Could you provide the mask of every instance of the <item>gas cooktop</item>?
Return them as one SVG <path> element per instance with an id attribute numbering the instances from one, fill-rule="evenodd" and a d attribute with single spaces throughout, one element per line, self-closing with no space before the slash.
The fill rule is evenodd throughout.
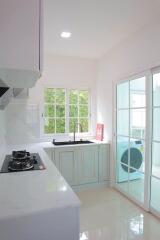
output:
<path id="1" fill-rule="evenodd" d="M 13 150 L 12 155 L 6 155 L 6 156 L 3 163 L 0 173 L 16 172 L 21 171 L 38 170 L 44 170 L 45 168 L 45 167 L 38 153 L 32 153 L 25 151 L 27 150 L 24 150 L 20 151 L 14 151 Z"/>

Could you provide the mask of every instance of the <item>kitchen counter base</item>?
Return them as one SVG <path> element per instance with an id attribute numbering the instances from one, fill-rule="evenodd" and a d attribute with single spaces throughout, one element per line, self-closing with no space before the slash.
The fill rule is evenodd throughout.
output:
<path id="1" fill-rule="evenodd" d="M 0 174 L 0 239 L 7 240 L 58 240 L 79 240 L 79 214 L 80 202 L 76 195 L 51 161 L 43 149 L 43 143 L 37 143 L 39 144 L 22 145 L 8 146 L 0 151 L 0 168 L 2 165 L 6 154 L 10 154 L 14 150 L 20 150 L 25 149 L 31 152 L 38 153 L 47 169 L 40 171 L 12 172 L 13 173 L 4 173 Z"/>

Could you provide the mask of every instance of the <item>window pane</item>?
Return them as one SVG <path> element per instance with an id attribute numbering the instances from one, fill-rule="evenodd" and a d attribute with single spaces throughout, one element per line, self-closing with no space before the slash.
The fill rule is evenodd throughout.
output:
<path id="1" fill-rule="evenodd" d="M 130 142 L 130 166 L 131 168 L 135 168 L 135 169 L 144 173 L 145 169 L 145 142 L 140 140 L 131 139 Z"/>
<path id="2" fill-rule="evenodd" d="M 125 181 L 119 183 L 119 181 L 117 184 L 119 188 L 120 188 L 122 192 L 128 193 L 129 189 L 128 191 L 129 186 L 128 188 L 129 183 L 126 179 Z"/>
<path id="3" fill-rule="evenodd" d="M 44 133 L 46 134 L 50 134 L 55 133 L 55 119 L 51 119 L 45 118 L 44 129 Z"/>
<path id="4" fill-rule="evenodd" d="M 89 112 L 88 108 L 89 98 L 89 92 L 86 90 L 78 90 L 74 89 L 70 90 L 67 90 L 69 95 L 69 101 L 66 102 L 66 89 L 58 88 L 46 88 L 44 91 L 44 117 L 45 115 L 44 124 L 44 130 L 46 134 L 53 133 L 65 133 L 66 129 L 68 133 L 68 121 L 69 123 L 69 132 L 73 132 L 74 128 L 74 122 L 79 122 L 82 124 L 83 128 L 83 132 L 88 132 L 89 130 L 89 118 L 88 120 Z M 68 109 L 69 107 L 69 117 L 67 113 L 68 117 L 66 121 L 66 109 Z M 81 130 L 76 125 L 76 131 L 77 131 Z M 67 125 L 67 130 L 65 126 L 65 125 Z"/>
<path id="5" fill-rule="evenodd" d="M 44 99 L 46 103 L 52 103 L 52 105 L 55 101 L 55 89 L 49 88 L 48 88 L 44 90 Z"/>
<path id="6" fill-rule="evenodd" d="M 55 107 L 52 105 L 45 105 L 45 116 L 48 117 L 54 117 L 55 115 Z"/>
<path id="7" fill-rule="evenodd" d="M 152 175 L 153 175 L 160 178 L 160 143 L 153 143 L 152 152 Z"/>
<path id="8" fill-rule="evenodd" d="M 69 119 L 69 132 L 72 133 L 74 132 L 74 124 L 78 122 L 78 118 L 73 118 Z M 78 132 L 78 127 L 76 124 L 76 132 Z"/>
<path id="9" fill-rule="evenodd" d="M 69 103 L 72 104 L 77 104 L 78 102 L 78 91 L 76 90 L 70 90 L 69 93 Z"/>
<path id="10" fill-rule="evenodd" d="M 117 134 L 119 135 L 123 135 L 128 136 L 129 134 L 129 110 L 121 110 L 117 111 Z"/>
<path id="11" fill-rule="evenodd" d="M 79 91 L 79 104 L 88 104 L 88 91 Z"/>
<path id="12" fill-rule="evenodd" d="M 159 192 L 160 186 L 160 179 L 159 179 L 152 177 L 151 184 L 151 206 L 155 209 L 160 212 L 160 190 Z"/>
<path id="13" fill-rule="evenodd" d="M 130 182 L 129 180 L 129 194 L 139 201 L 143 203 L 144 201 L 144 174 L 140 172 L 133 170 L 135 169 L 130 169 L 129 178 Z"/>
<path id="14" fill-rule="evenodd" d="M 125 83 L 118 84 L 117 87 L 117 106 L 118 110 L 120 108 L 128 108 L 129 106 L 129 82 L 125 82 Z"/>
<path id="15" fill-rule="evenodd" d="M 56 89 L 56 104 L 65 104 L 65 90 L 63 89 Z"/>
<path id="16" fill-rule="evenodd" d="M 82 105 L 80 105 L 79 108 L 79 117 L 88 117 L 88 106 Z"/>
<path id="17" fill-rule="evenodd" d="M 158 74 L 154 74 L 153 77 L 153 106 L 160 106 L 160 73 L 156 73 Z"/>
<path id="18" fill-rule="evenodd" d="M 142 141 L 136 140 L 131 140 L 130 145 L 130 149 L 128 145 L 129 143 L 127 138 L 118 137 L 117 140 L 117 159 L 118 169 L 122 167 L 124 169 L 120 171 L 119 170 L 119 175 L 121 171 L 124 176 L 120 176 L 120 179 L 123 180 L 123 178 L 128 171 L 128 167 L 135 168 L 131 173 L 136 171 L 136 170 L 144 172 L 145 168 L 144 148 L 144 144 Z M 128 166 L 119 166 L 119 164 L 123 164 Z"/>
<path id="19" fill-rule="evenodd" d="M 160 141 L 160 123 L 159 125 L 160 117 L 160 108 L 154 108 L 153 113 L 153 139 L 157 141 Z"/>
<path id="20" fill-rule="evenodd" d="M 131 110 L 130 119 L 130 133 L 131 137 L 136 138 L 145 138 L 145 113 L 146 113 L 145 109 L 133 109 L 135 110 Z"/>
<path id="21" fill-rule="evenodd" d="M 82 127 L 82 132 L 88 132 L 89 130 L 88 122 L 88 118 L 86 119 L 83 118 L 83 120 L 81 117 L 79 122 L 81 123 Z"/>
<path id="22" fill-rule="evenodd" d="M 146 99 L 145 95 L 146 97 L 145 90 L 145 77 L 140 78 L 135 80 L 130 81 L 130 106 L 133 107 L 145 107 L 146 103 Z"/>
<path id="23" fill-rule="evenodd" d="M 117 137 L 117 142 L 116 161 L 117 161 L 116 168 L 116 178 L 118 186 L 122 189 L 122 191 L 128 192 L 128 182 L 129 174 L 128 176 L 129 166 L 128 167 L 129 161 L 128 153 L 129 145 L 129 138 L 127 137 Z"/>
<path id="24" fill-rule="evenodd" d="M 123 175 L 123 172 L 121 168 L 121 164 L 124 164 L 129 165 L 128 160 L 129 162 L 128 156 L 129 142 L 129 138 L 127 137 L 117 137 L 117 154 L 116 152 L 117 158 L 117 173 L 119 177 L 118 177 L 120 182 L 121 180 L 121 171 Z"/>
<path id="25" fill-rule="evenodd" d="M 70 105 L 69 110 L 69 116 L 72 117 L 78 117 L 78 106 L 76 105 Z"/>
<path id="26" fill-rule="evenodd" d="M 56 105 L 56 117 L 65 117 L 65 105 Z"/>
<path id="27" fill-rule="evenodd" d="M 118 184 L 118 185 L 123 191 L 128 192 L 128 173 L 129 165 L 128 167 L 129 161 L 128 155 L 129 143 L 129 138 L 127 137 L 117 137 L 117 141 L 116 160 L 117 161 L 116 168 L 116 180 Z"/>
<path id="28" fill-rule="evenodd" d="M 63 119 L 56 119 L 56 133 L 65 133 L 65 119 L 61 118 Z"/>

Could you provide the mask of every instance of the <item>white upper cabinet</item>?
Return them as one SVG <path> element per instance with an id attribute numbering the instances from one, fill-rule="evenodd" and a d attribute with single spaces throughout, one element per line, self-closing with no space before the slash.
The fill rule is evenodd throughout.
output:
<path id="1" fill-rule="evenodd" d="M 43 11 L 43 0 L 1 0 L 0 3 L 0 77 L 8 86 L 13 87 L 21 88 L 26 87 L 33 87 L 37 79 L 41 76 L 42 66 L 42 39 Z"/>

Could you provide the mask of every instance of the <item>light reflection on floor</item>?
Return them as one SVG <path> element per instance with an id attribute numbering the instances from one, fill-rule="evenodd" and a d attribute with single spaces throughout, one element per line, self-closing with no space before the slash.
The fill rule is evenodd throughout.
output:
<path id="1" fill-rule="evenodd" d="M 131 219 L 130 223 L 130 227 L 129 225 L 131 232 L 132 230 L 135 235 L 142 235 L 143 233 L 144 218 L 143 214 L 139 214 L 141 215 L 136 217 L 132 219 Z"/>
<path id="2" fill-rule="evenodd" d="M 87 237 L 88 233 L 87 232 L 84 232 L 80 233 L 80 240 L 88 240 L 88 235 Z"/>
<path id="3" fill-rule="evenodd" d="M 80 240 L 137 240 L 135 239 L 142 240 L 160 240 L 160 221 L 150 214 L 146 212 L 139 208 L 128 200 L 115 190 L 111 189 L 99 189 L 97 190 L 87 191 L 83 191 L 77 194 L 82 202 L 81 213 L 81 229 Z"/>

